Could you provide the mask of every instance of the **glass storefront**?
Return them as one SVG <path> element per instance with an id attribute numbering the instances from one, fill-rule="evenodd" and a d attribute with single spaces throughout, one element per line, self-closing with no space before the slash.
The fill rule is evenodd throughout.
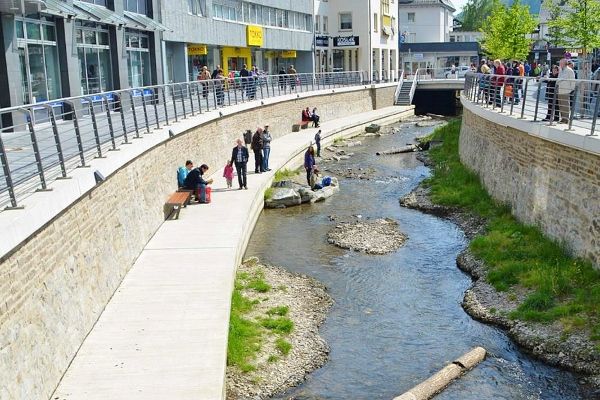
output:
<path id="1" fill-rule="evenodd" d="M 109 37 L 108 26 L 94 23 L 84 22 L 77 21 L 76 30 L 76 39 L 80 70 L 81 92 L 84 95 L 108 91 L 112 89 L 112 74 L 109 44 Z"/>
<path id="2" fill-rule="evenodd" d="M 146 34 L 138 31 L 130 30 L 125 31 L 125 43 L 127 55 L 128 75 L 128 79 L 130 87 L 138 87 L 151 85 L 151 68 L 149 46 L 149 36 Z"/>
<path id="3" fill-rule="evenodd" d="M 59 67 L 57 51 L 55 25 L 52 19 L 44 17 L 40 19 L 26 18 L 16 18 L 15 22 L 20 68 L 21 85 L 23 94 L 22 101 L 26 104 L 56 99 L 61 97 L 61 91 Z"/>

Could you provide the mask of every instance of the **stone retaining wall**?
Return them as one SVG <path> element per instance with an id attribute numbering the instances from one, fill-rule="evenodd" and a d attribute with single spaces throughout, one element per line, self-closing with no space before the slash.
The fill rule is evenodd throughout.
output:
<path id="1" fill-rule="evenodd" d="M 539 226 L 549 237 L 564 243 L 577 255 L 588 258 L 600 268 L 600 155 L 588 152 L 540 138 L 519 130 L 492 122 L 465 109 L 461 128 L 459 149 L 462 162 L 480 175 L 482 182 L 490 194 L 499 201 L 510 205 L 515 216 L 525 223 Z"/>
<path id="2" fill-rule="evenodd" d="M 357 91 L 328 94 L 263 106 L 221 118 L 194 128 L 158 145 L 130 162 L 86 194 L 0 260 L 0 399 L 48 399 L 79 347 L 140 252 L 163 221 L 163 202 L 175 188 L 176 169 L 187 159 L 206 163 L 214 169 L 222 167 L 230 156 L 234 141 L 245 130 L 269 123 L 274 138 L 290 133 L 293 122 L 300 120 L 302 108 L 316 106 L 323 120 L 333 119 L 373 110 L 376 104 L 386 105 L 382 99 L 376 100 L 378 89 L 367 88 Z"/>

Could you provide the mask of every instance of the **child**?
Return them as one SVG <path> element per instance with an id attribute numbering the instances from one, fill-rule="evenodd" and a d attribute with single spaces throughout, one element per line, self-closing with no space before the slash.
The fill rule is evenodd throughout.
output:
<path id="1" fill-rule="evenodd" d="M 224 169 L 223 177 L 227 178 L 226 179 L 227 184 L 227 188 L 231 188 L 232 187 L 233 173 L 233 166 L 231 160 L 228 160 L 226 165 Z"/>

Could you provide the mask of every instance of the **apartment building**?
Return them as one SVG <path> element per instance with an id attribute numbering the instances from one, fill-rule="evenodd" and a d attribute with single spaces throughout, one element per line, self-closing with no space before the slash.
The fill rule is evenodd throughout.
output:
<path id="1" fill-rule="evenodd" d="M 161 2 L 162 22 L 172 30 L 163 33 L 164 67 L 166 82 L 178 82 L 196 79 L 202 66 L 207 66 L 212 71 L 217 65 L 221 66 L 225 74 L 232 74 L 241 69 L 243 65 L 256 66 L 265 73 L 276 74 L 282 69 L 286 70 L 292 64 L 298 72 L 312 72 L 313 64 L 313 0 L 170 0 Z"/>
<path id="2" fill-rule="evenodd" d="M 362 70 L 375 79 L 396 79 L 398 67 L 398 9 L 395 0 L 315 0 L 314 10 L 315 16 L 315 70 L 323 72 L 328 71 L 341 71 Z"/>
<path id="3" fill-rule="evenodd" d="M 0 107 L 5 107 L 56 99 L 63 97 L 85 95 L 118 89 L 162 83 L 162 72 L 160 34 L 169 28 L 158 22 L 155 11 L 159 9 L 157 0 L 4 0 L 0 4 L 0 35 L 3 39 L 0 43 L 0 92 L 4 93 L 0 98 Z"/>

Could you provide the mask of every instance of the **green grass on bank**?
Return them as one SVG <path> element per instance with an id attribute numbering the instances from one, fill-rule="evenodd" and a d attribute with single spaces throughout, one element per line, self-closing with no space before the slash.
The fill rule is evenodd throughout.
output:
<path id="1" fill-rule="evenodd" d="M 274 178 L 274 182 L 278 182 L 288 180 L 300 174 L 300 168 L 295 169 L 291 169 L 285 168 L 278 171 L 276 171 Z"/>
<path id="2" fill-rule="evenodd" d="M 250 318 L 249 314 L 255 309 L 260 300 L 251 300 L 244 295 L 244 291 L 252 291 L 262 294 L 269 292 L 273 289 L 265 280 L 264 273 L 259 270 L 254 273 L 239 272 L 236 277 L 232 298 L 227 355 L 227 364 L 239 367 L 242 372 L 250 372 L 256 369 L 254 362 L 266 335 L 276 334 L 275 346 L 279 353 L 285 356 L 291 349 L 292 345 L 284 339 L 294 328 L 294 323 L 287 316 L 290 307 L 284 306 L 272 307 L 257 319 Z M 275 362 L 279 359 L 278 355 L 270 355 L 267 362 Z"/>
<path id="3" fill-rule="evenodd" d="M 510 291 L 519 286 L 529 289 L 530 293 L 510 317 L 523 320 L 543 322 L 561 321 L 566 333 L 573 329 L 588 329 L 593 340 L 600 340 L 600 275 L 588 261 L 571 257 L 565 247 L 549 239 L 536 227 L 524 225 L 513 217 L 508 206 L 499 204 L 492 199 L 481 184 L 478 176 L 463 166 L 459 159 L 458 144 L 461 121 L 455 120 L 433 132 L 430 139 L 443 141 L 443 145 L 430 149 L 430 156 L 435 163 L 433 174 L 425 183 L 431 188 L 431 198 L 433 202 L 444 205 L 461 207 L 488 220 L 488 229 L 485 235 L 475 238 L 469 246 L 473 254 L 484 261 L 488 268 L 488 281 L 499 291 Z"/>

